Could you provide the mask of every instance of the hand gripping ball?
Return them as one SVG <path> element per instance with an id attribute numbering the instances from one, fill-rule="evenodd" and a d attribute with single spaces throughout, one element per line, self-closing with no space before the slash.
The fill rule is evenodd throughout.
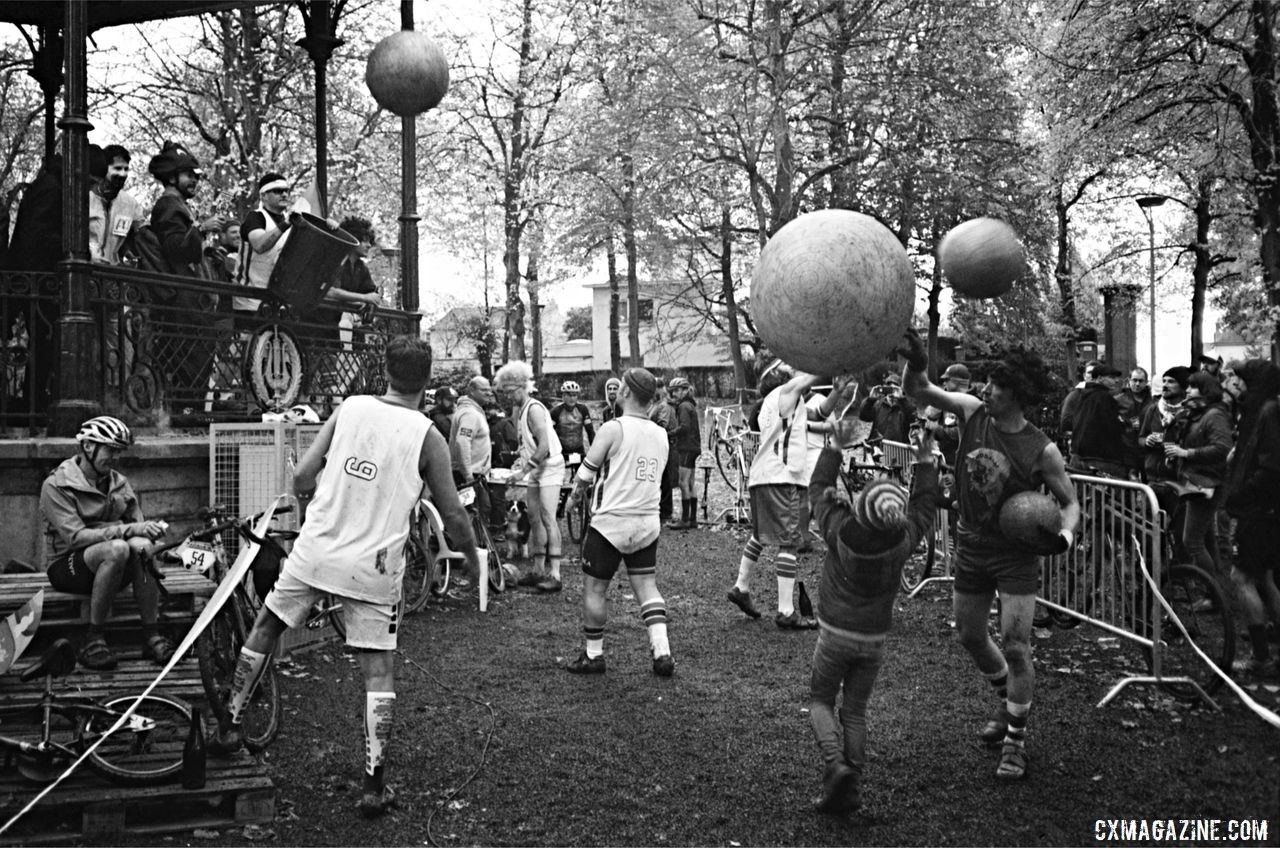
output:
<path id="1" fill-rule="evenodd" d="M 449 87 L 449 68 L 443 52 L 426 34 L 411 30 L 402 30 L 383 39 L 372 50 L 367 61 L 365 80 L 372 96 L 381 107 L 399 116 L 414 116 L 435 107 L 443 98 Z"/>
<path id="2" fill-rule="evenodd" d="M 962 296 L 976 298 L 994 298 L 1008 291 L 1025 270 L 1025 258 L 1023 248 L 1014 230 L 1007 224 L 997 219 L 984 217 L 961 223 L 946 234 L 939 245 L 937 254 L 943 270 L 953 289 Z"/>
<path id="3" fill-rule="evenodd" d="M 777 356 L 800 371 L 823 375 L 859 372 L 891 354 L 911 319 L 915 296 L 913 270 L 905 250 L 890 230 L 870 216 L 847 210 L 824 210 L 805 214 L 784 225 L 765 245 L 751 280 L 751 309 L 761 338 Z"/>
<path id="4" fill-rule="evenodd" d="M 999 527 L 1005 537 L 1031 550 L 1040 550 L 1046 546 L 1047 540 L 1057 535 L 1061 528 L 1061 514 L 1057 502 L 1049 496 L 1036 491 L 1025 491 L 1015 494 L 1006 500 L 999 513 Z"/>

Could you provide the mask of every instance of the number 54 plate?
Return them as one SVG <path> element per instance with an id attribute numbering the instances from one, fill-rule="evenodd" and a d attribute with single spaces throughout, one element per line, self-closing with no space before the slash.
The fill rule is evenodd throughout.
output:
<path id="1" fill-rule="evenodd" d="M 186 569 L 203 573 L 209 570 L 216 558 L 215 549 L 211 543 L 191 540 L 184 545 L 181 556 L 183 565 Z"/>

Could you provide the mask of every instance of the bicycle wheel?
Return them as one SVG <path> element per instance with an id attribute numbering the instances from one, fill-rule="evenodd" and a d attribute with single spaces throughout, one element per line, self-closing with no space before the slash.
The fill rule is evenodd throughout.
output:
<path id="1" fill-rule="evenodd" d="M 411 529 L 405 550 L 405 561 L 402 582 L 402 600 L 406 614 L 418 611 L 425 605 L 429 597 L 429 588 L 434 580 L 434 559 L 423 540 L 423 533 L 427 530 L 425 520 L 417 522 Z"/>
<path id="2" fill-rule="evenodd" d="M 181 702 L 162 695 L 151 694 L 143 697 L 132 717 L 118 730 L 106 738 L 89 757 L 89 764 L 96 771 L 114 782 L 129 785 L 148 785 L 166 782 L 181 771 L 184 745 L 190 726 L 190 709 Z M 118 696 L 103 702 L 98 709 L 85 714 L 80 725 L 81 743 L 87 746 L 95 742 L 135 700 L 135 696 Z"/>
<path id="3" fill-rule="evenodd" d="M 716 466 L 726 485 L 731 489 L 736 491 L 739 478 L 739 471 L 736 448 L 732 441 L 722 438 L 717 438 L 714 448 Z"/>
<path id="4" fill-rule="evenodd" d="M 1162 581 L 1162 593 L 1190 636 L 1190 642 L 1166 613 L 1161 623 L 1162 649 L 1162 676 L 1181 676 L 1195 681 L 1208 694 L 1212 694 L 1222 686 L 1223 679 L 1204 663 L 1190 645 L 1195 644 L 1225 673 L 1230 674 L 1235 652 L 1235 636 L 1233 616 L 1226 595 L 1213 577 L 1197 566 L 1184 563 L 1172 566 L 1166 579 Z M 1200 697 L 1194 686 L 1184 683 L 1162 683 L 1164 689 L 1181 700 L 1195 701 Z M 1149 663 L 1153 659 L 1148 652 Z"/>
<path id="5" fill-rule="evenodd" d="M 573 543 L 581 545 L 584 539 L 589 520 L 588 503 L 588 498 L 584 497 L 579 499 L 571 509 L 566 509 L 565 514 L 568 535 Z"/>
<path id="6" fill-rule="evenodd" d="M 197 653 L 203 687 L 214 715 L 221 721 L 226 718 L 240 649 L 252 628 L 253 620 L 248 601 L 239 591 L 231 596 L 223 610 L 197 642 Z M 269 745 L 279 734 L 282 708 L 274 657 L 269 657 L 241 718 L 243 738 L 249 750 L 256 753 Z"/>
<path id="7" fill-rule="evenodd" d="M 906 592 L 910 593 L 920 586 L 922 582 L 928 578 L 932 572 L 936 557 L 936 536 L 932 532 L 925 538 L 925 550 L 909 557 L 902 570 L 900 580 L 902 589 Z"/>
<path id="8" fill-rule="evenodd" d="M 327 621 L 341 640 L 345 641 L 347 631 L 343 614 L 341 600 L 336 596 L 329 594 L 324 596 L 321 603 L 324 605 Z"/>
<path id="9" fill-rule="evenodd" d="M 242 637 L 236 634 L 241 629 L 233 620 L 234 613 L 234 595 L 198 638 L 194 645 L 203 688 L 208 702 L 215 716 L 219 719 L 225 718 L 227 710 L 226 699 L 230 692 Z"/>

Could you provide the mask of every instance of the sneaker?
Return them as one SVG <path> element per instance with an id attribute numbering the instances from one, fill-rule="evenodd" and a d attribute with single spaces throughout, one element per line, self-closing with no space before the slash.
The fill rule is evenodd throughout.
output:
<path id="1" fill-rule="evenodd" d="M 846 762 L 837 761 L 827 764 L 823 778 L 823 796 L 816 808 L 818 812 L 832 814 L 843 814 L 856 808 L 860 799 L 857 790 L 858 772 Z"/>
<path id="2" fill-rule="evenodd" d="M 1013 742 L 1005 742 L 1002 747 L 1000 761 L 996 771 L 996 778 L 1002 780 L 1023 780 L 1026 776 L 1028 765 L 1028 758 L 1024 744 Z"/>
<path id="3" fill-rule="evenodd" d="M 669 654 L 653 658 L 652 666 L 654 675 L 662 677 L 671 677 L 674 672 L 675 664 L 673 659 Z"/>
<path id="4" fill-rule="evenodd" d="M 359 805 L 360 814 L 365 818 L 374 818 L 380 816 L 396 805 L 395 791 L 390 785 L 382 787 L 381 792 L 371 791 L 365 791 L 362 795 Z"/>
<path id="5" fill-rule="evenodd" d="M 807 624 L 807 620 L 803 619 L 797 612 L 794 611 L 788 614 L 778 613 L 775 618 L 775 623 L 778 628 L 786 630 L 799 630 L 810 629 Z"/>
<path id="6" fill-rule="evenodd" d="M 562 587 L 562 583 L 559 579 L 549 575 L 546 575 L 535 584 L 535 588 L 541 593 L 547 594 L 561 591 Z"/>
<path id="7" fill-rule="evenodd" d="M 220 724 L 216 731 L 207 740 L 206 747 L 209 754 L 216 757 L 228 757 L 240 750 L 243 745 L 243 738 L 241 728 L 236 725 L 231 725 L 224 729 Z"/>
<path id="8" fill-rule="evenodd" d="M 589 658 L 583 650 L 578 658 L 566 666 L 566 670 L 574 674 L 603 674 L 606 670 L 606 662 L 603 655 L 593 658 Z"/>
<path id="9" fill-rule="evenodd" d="M 681 531 L 689 529 L 689 525 L 682 520 L 675 520 L 666 524 L 666 528 L 672 530 L 677 530 Z"/>
<path id="10" fill-rule="evenodd" d="M 535 587 L 544 579 L 546 575 L 533 571 L 527 571 L 519 578 L 516 585 L 524 587 Z"/>
<path id="11" fill-rule="evenodd" d="M 760 618 L 761 614 L 750 601 L 749 593 L 741 590 L 734 586 L 728 593 L 727 598 L 733 603 L 740 608 L 740 610 L 748 616 L 754 619 Z"/>
<path id="12" fill-rule="evenodd" d="M 978 734 L 983 744 L 989 747 L 995 747 L 1000 745 L 1007 734 L 1008 722 L 1008 715 L 1004 707 L 998 707 L 991 717 L 980 730 Z"/>
<path id="13" fill-rule="evenodd" d="M 1277 676 L 1280 671 L 1280 663 L 1274 658 L 1263 661 L 1255 657 L 1247 659 L 1240 659 L 1235 661 L 1232 666 L 1232 670 L 1235 675 L 1242 677 L 1268 678 Z"/>

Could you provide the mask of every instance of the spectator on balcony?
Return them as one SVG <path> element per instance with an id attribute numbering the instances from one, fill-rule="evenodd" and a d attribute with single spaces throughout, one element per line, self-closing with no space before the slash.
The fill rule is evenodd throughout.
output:
<path id="1" fill-rule="evenodd" d="M 356 217 L 349 217 L 341 222 L 341 228 L 356 239 L 358 244 L 343 261 L 333 284 L 326 292 L 321 304 L 308 311 L 301 319 L 307 326 L 305 333 L 310 341 L 320 343 L 314 347 L 319 355 L 313 384 L 322 392 L 336 397 L 347 393 L 351 381 L 346 376 L 352 369 L 342 365 L 340 354 L 344 346 L 342 342 L 342 324 L 344 313 L 358 313 L 362 316 L 371 316 L 373 310 L 383 302 L 365 260 L 375 241 L 375 234 L 370 221 Z M 352 350 L 352 344 L 347 344 L 345 349 Z M 354 341 L 354 326 L 351 332 Z"/>
<path id="2" fill-rule="evenodd" d="M 171 273 L 195 277 L 200 276 L 198 267 L 203 259 L 204 237 L 206 233 L 220 233 L 227 223 L 223 216 L 214 215 L 198 221 L 188 203 L 194 198 L 203 175 L 197 159 L 181 144 L 171 141 L 165 143 L 161 151 L 149 163 L 148 170 L 165 188 L 151 211 L 150 227 L 159 243 L 159 249 Z"/>
<path id="3" fill-rule="evenodd" d="M 163 666 L 172 656 L 173 644 L 158 632 L 159 587 L 148 562 L 153 541 L 164 535 L 167 524 L 144 518 L 138 498 L 127 478 L 116 470 L 119 459 L 134 441 L 128 427 L 115 417 L 99 416 L 84 422 L 76 437 L 78 446 L 77 454 L 61 463 L 42 483 L 39 506 L 47 524 L 50 559 L 46 569 L 50 584 L 59 591 L 89 596 L 89 621 L 85 642 L 79 653 L 80 664 L 99 671 L 114 668 L 117 661 L 106 640 L 104 629 L 117 593 L 131 583 L 141 619 L 144 655 Z"/>
<path id="4" fill-rule="evenodd" d="M 121 264 L 121 251 L 147 217 L 142 204 L 123 188 L 128 179 L 131 156 L 127 149 L 119 145 L 109 145 L 103 149 L 91 144 L 90 151 L 90 166 L 91 186 L 89 202 L 90 212 L 90 253 L 94 261 L 112 265 Z"/>
<path id="5" fill-rule="evenodd" d="M 214 242 L 204 248 L 204 258 L 205 274 L 209 279 L 232 284 L 237 278 L 242 242 L 239 223 L 230 219 Z"/>
<path id="6" fill-rule="evenodd" d="M 288 180 L 278 172 L 267 172 L 257 182 L 259 205 L 246 216 L 240 227 L 242 242 L 240 269 L 243 285 L 266 290 L 272 272 L 287 241 L 291 224 L 287 210 L 291 190 Z M 249 321 L 259 308 L 259 298 L 237 297 L 233 299 L 233 308 L 238 317 Z"/>

